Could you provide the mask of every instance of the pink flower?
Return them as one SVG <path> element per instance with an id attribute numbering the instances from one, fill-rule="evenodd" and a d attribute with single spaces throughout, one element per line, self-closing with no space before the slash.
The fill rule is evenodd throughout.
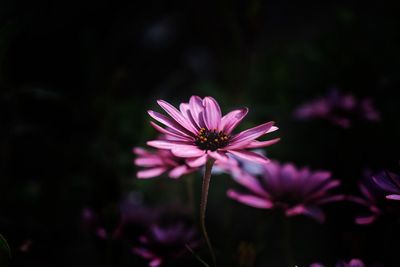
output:
<path id="1" fill-rule="evenodd" d="M 232 173 L 234 180 L 247 189 L 245 194 L 234 190 L 228 190 L 227 195 L 233 199 L 246 205 L 257 208 L 266 209 L 282 208 L 287 216 L 291 216 L 303 214 L 311 217 L 320 222 L 324 222 L 325 216 L 319 206 L 326 203 L 336 201 L 343 200 L 343 195 L 331 195 L 328 191 L 339 186 L 340 181 L 331 179 L 331 173 L 326 171 L 311 171 L 307 168 L 297 169 L 292 163 L 282 165 L 274 161 L 269 164 L 263 165 L 264 170 L 262 175 L 258 177 L 249 174 L 243 171 L 238 171 L 236 168 Z"/>
<path id="2" fill-rule="evenodd" d="M 168 176 L 171 178 L 178 178 L 182 176 L 191 173 L 197 169 L 189 166 L 186 162 L 184 158 L 178 157 L 173 154 L 168 150 L 159 149 L 151 152 L 139 147 L 135 147 L 133 151 L 138 156 L 133 162 L 138 166 L 145 168 L 137 172 L 137 178 L 150 178 L 158 176 L 164 173 L 164 172 L 168 172 Z"/>
<path id="3" fill-rule="evenodd" d="M 369 211 L 368 214 L 356 216 L 355 221 L 356 224 L 365 225 L 370 224 L 376 221 L 376 220 L 382 213 L 380 206 L 380 202 L 383 198 L 383 194 L 376 187 L 372 180 L 369 172 L 367 172 L 363 181 L 359 183 L 359 188 L 363 196 L 348 196 L 347 198 L 348 200 L 366 207 Z"/>
<path id="4" fill-rule="evenodd" d="M 339 92 L 337 89 L 331 89 L 328 95 L 312 100 L 301 105 L 294 111 L 294 117 L 300 120 L 319 119 L 324 119 L 330 121 L 332 124 L 337 125 L 343 128 L 349 128 L 355 120 L 363 120 L 376 122 L 380 120 L 380 115 L 370 98 L 356 99 L 352 94 Z"/>
<path id="5" fill-rule="evenodd" d="M 273 144 L 279 141 L 279 138 L 266 141 L 258 141 L 256 139 L 279 128 L 273 126 L 274 122 L 268 122 L 233 135 L 233 131 L 246 115 L 248 112 L 248 108 L 234 110 L 223 116 L 219 105 L 214 98 L 210 97 L 201 98 L 197 96 L 192 96 L 188 103 L 180 103 L 180 110 L 178 110 L 170 104 L 162 100 L 157 101 L 160 106 L 169 116 L 169 117 L 154 111 L 147 111 L 152 118 L 166 126 L 166 129 L 153 122 L 150 123 L 155 129 L 167 136 L 167 140 L 154 140 L 146 142 L 148 145 L 159 149 L 166 149 L 171 151 L 173 155 L 187 159 L 186 163 L 193 168 L 203 166 L 209 157 L 222 161 L 228 160 L 226 154 L 229 153 L 243 159 L 261 163 L 269 162 L 267 158 L 256 153 L 247 150 L 247 149 L 265 147 Z"/>

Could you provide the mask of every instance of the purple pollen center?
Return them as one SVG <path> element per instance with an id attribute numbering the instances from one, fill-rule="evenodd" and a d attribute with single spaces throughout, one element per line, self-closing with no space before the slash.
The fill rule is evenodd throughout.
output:
<path id="1" fill-rule="evenodd" d="M 200 149 L 208 151 L 206 150 L 214 151 L 220 148 L 226 147 L 229 141 L 230 137 L 230 136 L 221 131 L 217 131 L 216 129 L 212 130 L 204 129 L 206 128 L 201 128 L 195 140 L 195 143 Z"/>

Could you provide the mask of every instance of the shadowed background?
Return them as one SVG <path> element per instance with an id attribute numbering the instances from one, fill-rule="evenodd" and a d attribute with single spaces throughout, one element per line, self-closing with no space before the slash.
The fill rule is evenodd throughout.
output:
<path id="1" fill-rule="evenodd" d="M 347 1 L 328 1 L 323 3 L 278 1 L 133 1 L 129 3 L 114 1 L 81 2 L 61 1 L 0 1 L 0 231 L 9 241 L 13 256 L 10 260 L 3 254 L 3 266 L 146 266 L 146 262 L 119 245 L 107 244 L 81 229 L 81 215 L 83 208 L 90 207 L 111 221 L 115 220 L 117 205 L 129 192 L 136 192 L 147 206 L 186 205 L 185 178 L 175 181 L 164 177 L 147 180 L 136 180 L 131 149 L 157 136 L 149 124 L 148 109 L 156 109 L 156 99 L 164 99 L 176 105 L 194 95 L 211 95 L 219 101 L 224 113 L 238 107 L 249 106 L 248 119 L 242 123 L 241 130 L 272 119 L 281 128 L 275 135 L 282 138 L 281 142 L 267 149 L 268 156 L 278 160 L 332 171 L 334 177 L 342 181 L 341 192 L 357 194 L 357 183 L 366 168 L 376 170 L 387 168 L 399 172 L 399 96 L 400 47 L 398 5 L 381 1 L 363 5 Z M 298 266 L 306 266 L 318 260 L 330 266 L 339 259 L 362 258 L 368 263 L 380 262 L 388 266 L 399 266 L 397 242 L 400 236 L 399 218 L 383 218 L 371 226 L 355 226 L 352 220 L 359 207 L 346 203 L 326 205 L 327 223 L 319 224 L 306 217 L 290 218 L 291 234 L 288 246 L 282 238 L 283 222 L 274 212 L 253 209 L 226 198 L 226 190 L 234 184 L 228 176 L 221 175 L 212 179 L 207 219 L 210 234 L 221 266 L 285 266 L 285 247 L 289 246 Z M 322 121 L 298 122 L 292 118 L 293 109 L 304 102 L 327 93 L 332 86 L 359 97 L 372 97 L 381 115 L 381 121 L 376 123 L 362 122 L 349 129 L 343 129 Z M 243 244 L 248 244 L 255 252 L 255 261 L 241 259 Z M 195 173 L 196 202 L 200 198 L 201 173 Z M 32 243 L 26 253 L 19 248 L 28 241 Z M 202 266 L 193 256 L 189 266 Z M 207 260 L 207 251 L 199 253 Z"/>

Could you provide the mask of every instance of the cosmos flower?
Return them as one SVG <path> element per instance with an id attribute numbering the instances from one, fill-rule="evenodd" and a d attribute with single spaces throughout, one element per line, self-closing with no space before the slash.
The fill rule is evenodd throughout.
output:
<path id="1" fill-rule="evenodd" d="M 294 117 L 300 120 L 319 119 L 324 119 L 330 121 L 332 124 L 337 125 L 343 128 L 349 128 L 355 120 L 378 121 L 380 120 L 380 115 L 373 104 L 371 98 L 357 99 L 351 94 L 342 93 L 335 89 L 332 89 L 327 96 L 317 98 L 301 105 L 294 112 Z"/>
<path id="2" fill-rule="evenodd" d="M 370 214 L 355 216 L 355 222 L 357 224 L 364 225 L 373 223 L 382 213 L 379 202 L 383 197 L 382 193 L 376 186 L 372 180 L 370 174 L 366 172 L 365 178 L 358 184 L 362 196 L 348 196 L 347 199 L 355 203 L 359 204 L 368 208 Z"/>
<path id="3" fill-rule="evenodd" d="M 169 217 L 167 221 L 162 219 L 150 225 L 146 233 L 140 236 L 138 245 L 133 247 L 132 252 L 150 261 L 149 262 L 148 267 L 157 267 L 166 262 L 178 260 L 189 254 L 190 254 L 189 249 L 198 248 L 202 243 L 199 235 L 196 229 L 188 221 L 183 218 L 173 218 Z"/>
<path id="4" fill-rule="evenodd" d="M 386 198 L 392 200 L 400 200 L 400 176 L 394 173 L 388 171 L 384 171 L 372 177 L 377 186 L 387 193 Z"/>
<path id="5" fill-rule="evenodd" d="M 133 151 L 138 157 L 133 162 L 138 166 L 145 168 L 137 172 L 137 178 L 150 178 L 158 176 L 167 171 L 170 178 L 178 178 L 182 176 L 191 173 L 197 169 L 189 166 L 184 158 L 178 157 L 173 154 L 168 150 L 160 149 L 153 151 L 149 151 L 139 147 L 135 147 Z"/>
<path id="6" fill-rule="evenodd" d="M 298 169 L 292 164 L 280 164 L 277 162 L 273 161 L 263 166 L 264 170 L 263 174 L 257 177 L 249 174 L 243 171 L 236 171 L 232 173 L 234 180 L 247 189 L 245 193 L 230 189 L 227 193 L 229 197 L 249 206 L 257 208 L 266 209 L 282 208 L 287 216 L 291 216 L 303 214 L 311 217 L 320 222 L 324 222 L 325 216 L 319 206 L 326 203 L 345 199 L 342 195 L 332 195 L 328 191 L 339 186 L 340 181 L 331 179 L 331 173 L 327 171 L 312 171 L 307 168 Z"/>
<path id="7" fill-rule="evenodd" d="M 336 267 L 365 267 L 365 265 L 361 260 L 357 259 L 352 259 L 347 263 L 343 261 L 339 261 L 335 266 Z M 324 267 L 326 266 L 319 263 L 314 263 L 309 266 L 311 267 Z"/>
<path id="8" fill-rule="evenodd" d="M 170 104 L 162 100 L 157 101 L 160 106 L 170 117 L 164 115 L 154 111 L 148 111 L 149 115 L 154 119 L 167 127 L 166 129 L 153 122 L 150 123 L 154 128 L 168 137 L 167 140 L 154 140 L 146 142 L 148 145 L 159 149 L 166 149 L 171 151 L 175 156 L 185 158 L 188 165 L 194 168 L 204 165 L 209 157 L 222 161 L 227 160 L 226 154 L 229 153 L 243 159 L 261 163 L 269 162 L 267 158 L 256 153 L 247 150 L 247 149 L 264 147 L 276 143 L 280 139 L 276 139 L 265 141 L 259 141 L 255 139 L 278 129 L 273 126 L 274 122 L 268 122 L 236 134 L 232 132 L 248 112 L 248 108 L 234 110 L 223 116 L 219 105 L 214 98 L 210 97 L 201 98 L 197 96 L 192 96 L 188 103 L 180 103 L 180 110 L 178 110 Z"/>

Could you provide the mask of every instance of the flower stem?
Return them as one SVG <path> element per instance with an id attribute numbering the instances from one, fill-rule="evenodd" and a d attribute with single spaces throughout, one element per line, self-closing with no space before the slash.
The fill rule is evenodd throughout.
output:
<path id="1" fill-rule="evenodd" d="M 205 221 L 206 210 L 207 204 L 208 194 L 211 177 L 211 172 L 213 165 L 215 161 L 214 159 L 208 159 L 206 163 L 206 166 L 203 179 L 202 188 L 200 207 L 200 223 L 201 229 L 209 250 L 212 258 L 213 264 L 216 267 L 216 260 L 214 252 L 210 241 L 208 235 L 206 228 Z"/>

